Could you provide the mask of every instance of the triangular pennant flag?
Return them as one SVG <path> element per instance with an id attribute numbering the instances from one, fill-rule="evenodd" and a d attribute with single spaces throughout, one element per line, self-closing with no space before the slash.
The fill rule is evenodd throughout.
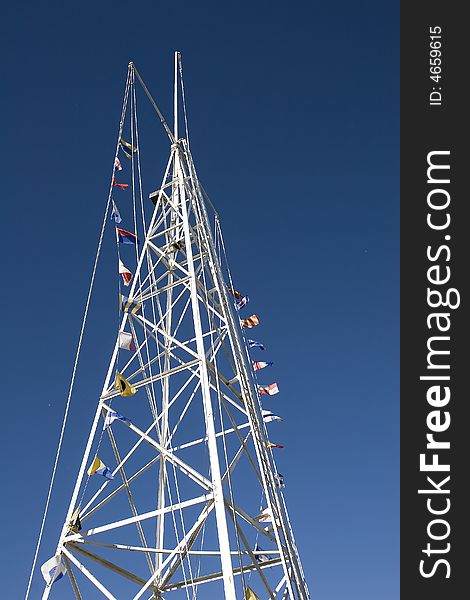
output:
<path id="1" fill-rule="evenodd" d="M 247 587 L 245 592 L 245 596 L 244 600 L 259 600 L 259 598 L 255 593 L 250 587 Z"/>
<path id="2" fill-rule="evenodd" d="M 272 442 L 267 442 L 267 445 L 268 449 L 276 448 L 279 449 L 283 449 L 284 447 L 283 445 L 279 445 Z"/>
<path id="3" fill-rule="evenodd" d="M 120 215 L 119 211 L 116 204 L 115 203 L 113 199 L 112 204 L 112 209 L 111 216 L 110 218 L 115 221 L 116 225 L 117 224 L 121 223 L 122 219 Z"/>
<path id="4" fill-rule="evenodd" d="M 129 184 L 118 183 L 113 176 L 112 184 L 113 186 L 118 187 L 121 189 L 125 190 L 128 186 Z"/>
<path id="5" fill-rule="evenodd" d="M 133 341 L 133 337 L 131 333 L 125 332 L 120 332 L 119 335 L 119 348 L 131 351 L 135 351 L 135 347 Z"/>
<path id="6" fill-rule="evenodd" d="M 142 305 L 141 303 L 131 300 L 127 297 L 121 294 L 120 299 L 120 309 L 124 312 L 129 312 L 127 313 L 135 314 L 141 309 Z"/>
<path id="7" fill-rule="evenodd" d="M 120 392 L 120 395 L 125 397 L 134 395 L 137 391 L 135 387 L 128 382 L 122 375 L 122 374 L 117 371 L 116 373 L 115 386 Z"/>
<path id="8" fill-rule="evenodd" d="M 76 534 L 77 533 L 82 529 L 81 523 L 79 515 L 79 509 L 77 508 L 74 512 L 71 517 L 70 524 L 70 531 Z"/>
<path id="9" fill-rule="evenodd" d="M 241 320 L 241 326 L 244 328 L 252 328 L 258 325 L 260 321 L 258 316 L 254 314 L 249 317 L 245 319 Z"/>
<path id="10" fill-rule="evenodd" d="M 116 155 L 115 159 L 114 166 L 118 171 L 120 171 L 122 170 L 122 166 L 120 161 L 118 157 Z"/>
<path id="11" fill-rule="evenodd" d="M 128 244 L 135 245 L 138 243 L 138 239 L 136 235 L 133 233 L 120 228 L 116 228 L 116 234 L 117 242 L 123 244 Z"/>
<path id="12" fill-rule="evenodd" d="M 271 422 L 274 421 L 281 421 L 282 419 L 280 416 L 276 415 L 269 410 L 264 410 L 263 408 L 262 413 L 263 419 L 265 423 Z"/>
<path id="13" fill-rule="evenodd" d="M 258 348 L 262 350 L 265 350 L 265 346 L 261 343 L 257 341 L 249 339 L 247 341 L 250 349 L 251 348 Z"/>
<path id="14" fill-rule="evenodd" d="M 45 581 L 47 585 L 51 585 L 63 577 L 66 572 L 66 569 L 59 556 L 54 556 L 44 563 L 41 567 L 41 572 Z"/>
<path id="15" fill-rule="evenodd" d="M 123 279 L 124 285 L 127 286 L 130 284 L 132 278 L 132 274 L 130 270 L 125 267 L 125 266 L 119 258 L 119 272 L 121 275 Z"/>
<path id="16" fill-rule="evenodd" d="M 254 552 L 256 552 L 255 557 L 258 562 L 262 562 L 270 560 L 270 557 L 266 554 L 262 553 L 263 551 L 261 547 L 257 544 L 255 546 Z"/>
<path id="17" fill-rule="evenodd" d="M 124 416 L 119 413 L 111 410 L 107 412 L 107 413 L 104 420 L 103 430 L 106 430 L 115 420 L 119 420 L 123 422 L 130 422 L 130 420 Z"/>
<path id="18" fill-rule="evenodd" d="M 89 468 L 87 472 L 90 477 L 95 474 L 99 474 L 106 478 L 110 480 L 115 479 L 111 471 L 103 462 L 98 456 L 96 456 Z"/>
<path id="19" fill-rule="evenodd" d="M 273 366 L 273 362 L 253 361 L 252 360 L 254 372 L 255 371 L 257 371 L 269 366 Z"/>
<path id="20" fill-rule="evenodd" d="M 137 148 L 132 146 L 129 142 L 126 141 L 122 138 L 120 138 L 120 142 L 121 146 L 124 146 L 133 152 L 137 152 Z"/>

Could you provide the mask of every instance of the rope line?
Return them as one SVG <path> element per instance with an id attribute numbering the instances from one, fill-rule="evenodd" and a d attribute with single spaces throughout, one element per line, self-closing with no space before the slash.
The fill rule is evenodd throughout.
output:
<path id="1" fill-rule="evenodd" d="M 38 556 L 42 540 L 45 524 L 47 517 L 60 455 L 70 407 L 75 380 L 88 314 L 98 264 L 111 200 L 113 186 L 111 182 L 96 253 L 91 276 L 77 347 L 66 404 L 61 430 L 47 495 L 42 519 L 27 587 L 24 600 L 28 600 Z M 131 68 L 129 66 L 127 77 L 117 143 L 115 157 L 117 157 L 121 134 L 126 111 Z M 113 162 L 113 180 L 115 167 Z"/>

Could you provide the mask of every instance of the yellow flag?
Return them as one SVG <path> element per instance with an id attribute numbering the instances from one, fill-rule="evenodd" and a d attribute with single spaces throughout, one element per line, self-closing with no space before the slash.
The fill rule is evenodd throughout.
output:
<path id="1" fill-rule="evenodd" d="M 111 471 L 103 462 L 98 456 L 96 456 L 89 468 L 87 474 L 91 476 L 97 473 L 110 480 L 114 479 L 114 476 Z"/>
<path id="2" fill-rule="evenodd" d="M 101 460 L 98 456 L 96 456 L 89 468 L 87 472 L 90 476 L 94 475 L 98 470 L 99 469 L 105 467 L 104 463 Z"/>
<path id="3" fill-rule="evenodd" d="M 253 591 L 250 587 L 247 587 L 245 593 L 245 600 L 259 600 L 259 598 Z"/>
<path id="4" fill-rule="evenodd" d="M 137 152 L 137 148 L 133 147 L 133 146 L 122 138 L 121 137 L 120 142 L 121 147 L 126 155 L 127 156 L 130 158 L 131 157 L 128 153 L 124 151 L 124 146 L 133 152 Z"/>
<path id="5" fill-rule="evenodd" d="M 135 387 L 130 384 L 119 372 L 116 372 L 115 387 L 120 390 L 120 396 L 130 396 L 134 395 L 137 391 Z"/>
<path id="6" fill-rule="evenodd" d="M 79 532 L 82 528 L 79 515 L 79 509 L 77 508 L 74 512 L 71 517 L 70 524 L 70 531 L 75 534 Z"/>

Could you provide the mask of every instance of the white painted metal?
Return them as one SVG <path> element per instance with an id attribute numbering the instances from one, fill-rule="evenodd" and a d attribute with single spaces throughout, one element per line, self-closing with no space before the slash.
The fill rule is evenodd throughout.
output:
<path id="1" fill-rule="evenodd" d="M 223 492 L 218 453 L 216 441 L 212 402 L 210 391 L 201 321 L 194 269 L 191 234 L 189 228 L 189 223 L 185 198 L 185 190 L 182 179 L 179 151 L 175 158 L 178 168 L 178 177 L 180 181 L 181 204 L 183 215 L 183 228 L 185 237 L 186 253 L 191 279 L 190 278 L 191 298 L 197 349 L 201 363 L 200 368 L 200 375 L 207 435 L 212 480 L 214 487 L 214 499 L 219 543 L 220 547 L 225 596 L 226 600 L 236 600 L 230 551 Z"/>
<path id="2" fill-rule="evenodd" d="M 178 107 L 179 99 L 178 70 L 180 55 L 175 53 L 174 116 L 173 132 L 163 123 L 173 145 L 159 190 L 151 195 L 156 205 L 141 245 L 133 280 L 126 296 L 144 304 L 134 315 L 124 311 L 118 331 L 132 331 L 136 348 L 134 355 L 123 356 L 116 341 L 56 550 L 65 560 L 72 594 L 77 598 L 95 596 L 124 599 L 119 587 L 112 587 L 120 576 L 135 586 L 125 597 L 137 600 L 152 593 L 151 599 L 181 598 L 184 589 L 188 599 L 197 600 L 198 586 L 203 584 L 202 598 L 210 585 L 227 600 L 242 599 L 250 576 L 250 585 L 263 597 L 305 600 L 309 597 L 282 494 L 276 485 L 274 461 L 267 447 L 267 432 L 244 338 L 222 272 L 221 258 L 212 235 L 204 197 L 186 140 L 178 138 Z M 85 474 L 94 456 L 107 452 L 117 463 L 108 465 L 116 479 L 102 482 Z M 114 387 L 115 370 L 119 370 L 137 390 L 137 395 L 124 399 Z M 113 409 L 131 418 L 127 423 L 116 422 L 104 433 L 101 420 Z M 83 525 L 82 532 L 70 531 L 70 520 L 78 508 Z M 256 517 L 265 506 L 274 517 L 267 529 Z M 44 588 L 43 600 L 57 589 L 58 597 L 65 598 L 59 582 Z M 131 126 L 133 144 L 138 137 L 136 120 Z M 265 550 L 253 550 L 259 538 Z M 85 565 L 89 560 L 94 564 L 93 572 Z M 121 566 L 128 556 L 130 566 Z"/>

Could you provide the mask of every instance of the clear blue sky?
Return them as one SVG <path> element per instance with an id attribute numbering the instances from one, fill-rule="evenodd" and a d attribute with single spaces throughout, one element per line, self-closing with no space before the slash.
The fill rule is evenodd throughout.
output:
<path id="1" fill-rule="evenodd" d="M 389 600 L 398 598 L 398 458 L 398 373 L 399 59 L 399 2 L 210 2 L 89 2 L 8 3 L 3 9 L 1 44 L 2 70 L 2 215 L 3 219 L 2 432 L 2 598 L 23 598 L 62 418 L 88 282 L 108 186 L 127 63 L 133 60 L 167 116 L 171 116 L 172 54 L 178 48 L 183 54 L 193 153 L 200 177 L 221 215 L 232 272 L 264 321 L 258 335 L 270 348 L 265 360 L 275 360 L 275 377 L 282 390 L 275 403 L 284 420 L 277 439 L 287 447 L 277 457 L 287 483 L 286 496 L 312 598 L 320 600 Z M 87 434 L 114 338 L 114 316 L 105 319 L 116 275 L 101 269 L 79 374 L 78 404 L 74 406 L 40 563 L 52 554 Z M 152 125 L 165 153 L 165 139 L 156 120 Z M 39 597 L 39 579 L 31 597 Z"/>

